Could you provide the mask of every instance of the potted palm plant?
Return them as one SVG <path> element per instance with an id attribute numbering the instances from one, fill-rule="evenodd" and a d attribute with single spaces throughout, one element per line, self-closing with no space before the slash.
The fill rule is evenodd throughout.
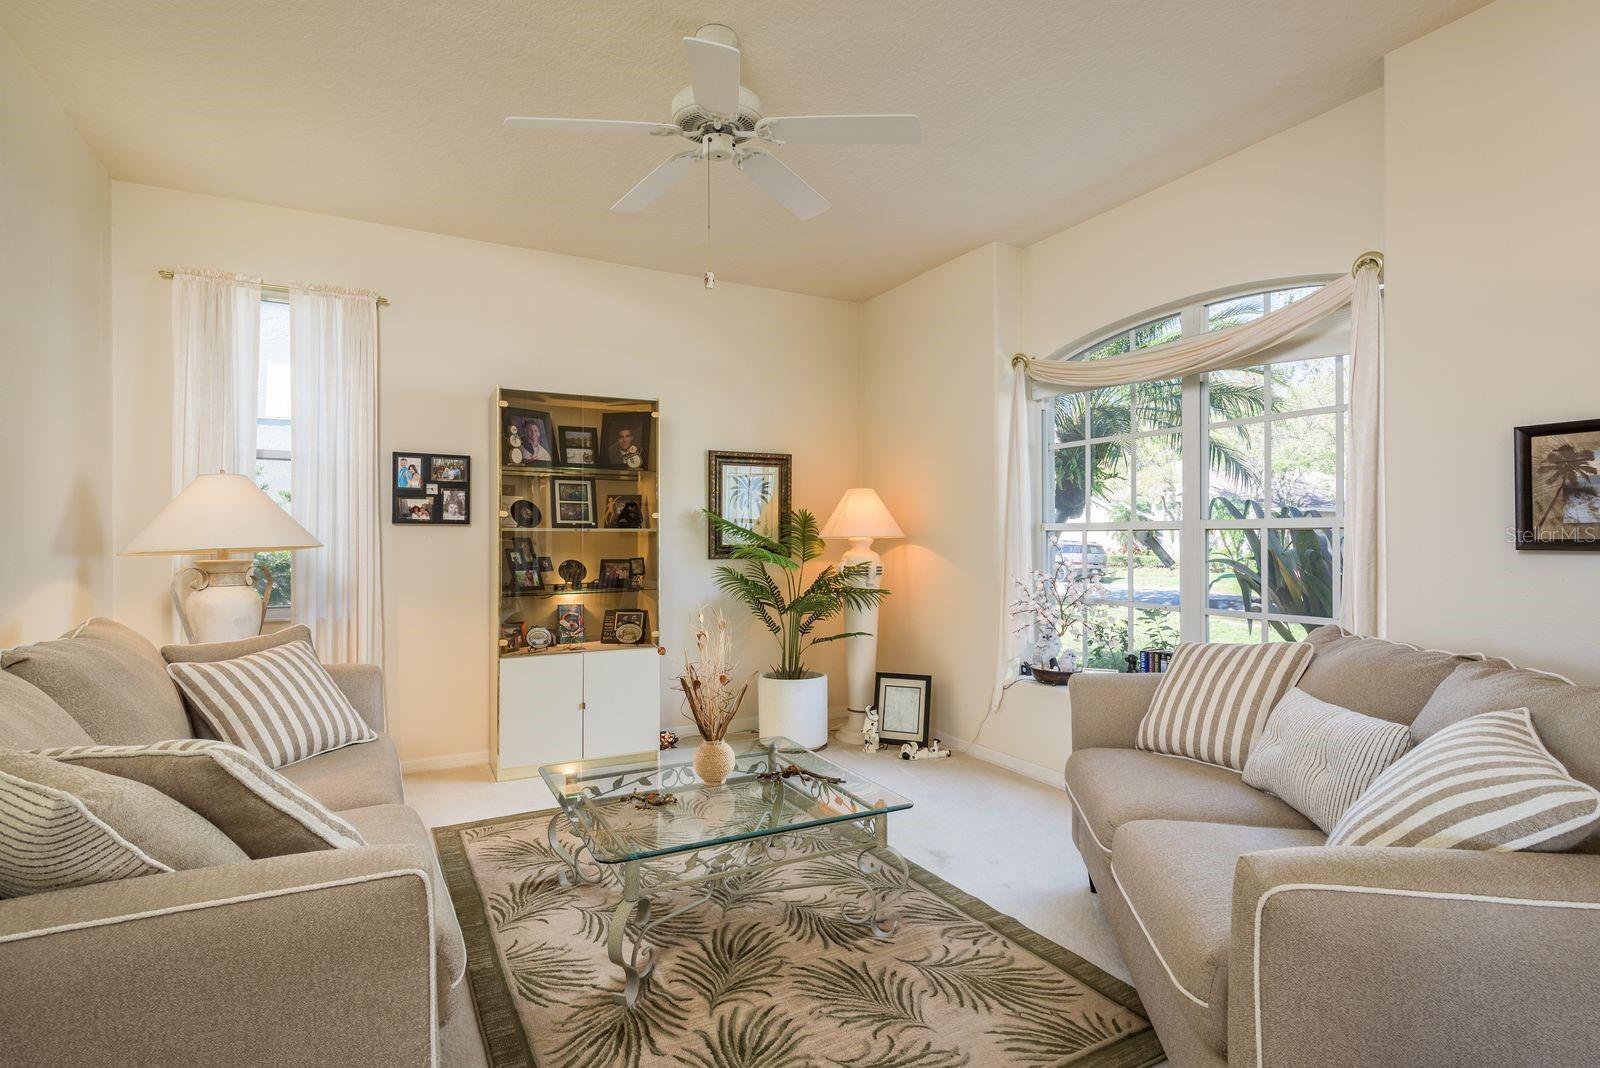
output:
<path id="1" fill-rule="evenodd" d="M 842 613 L 846 607 L 869 608 L 878 604 L 890 591 L 866 586 L 867 565 L 844 566 L 824 565 L 807 581 L 807 567 L 822 557 L 825 547 L 815 515 L 801 508 L 783 518 L 778 539 L 769 538 L 707 510 L 707 519 L 721 532 L 742 566 L 723 565 L 717 569 L 717 581 L 722 590 L 746 606 L 779 641 L 779 661 L 758 679 L 759 715 L 762 735 L 784 735 L 809 748 L 822 748 L 827 741 L 827 676 L 806 667 L 806 654 L 816 645 L 843 639 L 862 632 L 817 635 L 817 627 Z"/>

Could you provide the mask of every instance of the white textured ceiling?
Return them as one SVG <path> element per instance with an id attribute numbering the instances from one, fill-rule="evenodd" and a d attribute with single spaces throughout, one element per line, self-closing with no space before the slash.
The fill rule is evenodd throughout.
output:
<path id="1" fill-rule="evenodd" d="M 866 299 L 988 240 L 1029 243 L 1380 85 L 1382 54 L 1481 5 L 1483 0 L 793 0 L 603 0 L 0 0 L 0 18 L 116 178 L 685 273 L 703 270 L 705 188 L 697 173 L 641 215 L 612 215 L 609 204 L 680 143 L 642 136 L 533 134 L 500 127 L 506 114 L 667 120 L 671 95 L 687 82 L 679 39 L 709 21 L 733 25 L 744 49 L 744 84 L 762 96 L 767 114 L 918 112 L 924 121 L 921 146 L 787 146 L 778 153 L 835 204 L 819 218 L 800 223 L 723 164 L 714 175 L 719 278 L 847 299 Z"/>

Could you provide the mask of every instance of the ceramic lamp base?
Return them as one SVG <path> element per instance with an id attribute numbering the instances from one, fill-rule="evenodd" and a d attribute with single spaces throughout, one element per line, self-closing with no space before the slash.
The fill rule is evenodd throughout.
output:
<path id="1" fill-rule="evenodd" d="M 191 643 L 232 641 L 259 635 L 264 618 L 266 601 L 255 587 L 252 574 L 254 560 L 247 559 L 198 559 L 174 577 L 172 596 L 187 639 Z"/>

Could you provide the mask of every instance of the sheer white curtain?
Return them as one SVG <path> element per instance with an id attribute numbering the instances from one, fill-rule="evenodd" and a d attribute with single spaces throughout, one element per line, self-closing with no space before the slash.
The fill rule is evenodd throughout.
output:
<path id="1" fill-rule="evenodd" d="M 322 662 L 382 664 L 383 634 L 380 539 L 383 478 L 377 460 L 377 294 L 303 286 L 291 288 L 292 455 L 292 511 L 296 519 L 324 544 L 319 548 L 295 553 L 292 610 L 294 621 L 310 626 Z"/>
<path id="2" fill-rule="evenodd" d="M 201 473 L 228 472 L 254 477 L 256 444 L 255 424 L 258 387 L 260 279 L 218 271 L 177 269 L 172 279 L 173 397 L 172 489 L 174 497 Z"/>
<path id="3" fill-rule="evenodd" d="M 1164 380 L 1248 365 L 1254 356 L 1305 331 L 1347 305 L 1351 305 L 1350 469 L 1347 490 L 1344 579 L 1341 624 L 1358 633 L 1383 636 L 1386 626 L 1383 598 L 1383 349 L 1380 281 L 1381 255 L 1364 254 L 1348 274 L 1284 308 L 1243 325 L 1164 345 L 1140 354 L 1095 361 L 1037 361 L 1021 355 L 1015 359 L 1002 534 L 1004 597 L 1008 603 L 1033 566 L 1034 536 L 1031 504 L 1037 476 L 1029 457 L 1030 387 L 1036 382 L 1052 393 L 1080 392 L 1112 385 Z M 1009 614 L 1003 614 L 991 711 L 999 706 L 1005 688 L 1016 680 L 1018 649 Z"/>

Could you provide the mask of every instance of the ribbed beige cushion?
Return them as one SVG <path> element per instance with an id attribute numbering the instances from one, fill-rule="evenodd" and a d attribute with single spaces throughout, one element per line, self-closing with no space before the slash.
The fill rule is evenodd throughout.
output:
<path id="1" fill-rule="evenodd" d="M 94 741 L 104 744 L 140 744 L 193 736 L 179 691 L 166 672 L 166 665 L 156 648 L 137 632 L 108 618 L 94 617 L 57 639 L 15 648 L 0 654 L 0 666 L 46 693 L 84 728 Z"/>
<path id="2" fill-rule="evenodd" d="M 1600 819 L 1600 792 L 1570 776 L 1539 740 L 1527 708 L 1480 714 L 1438 731 L 1381 775 L 1341 820 L 1329 837 L 1328 846 L 1401 846 L 1502 851 L 1526 850 L 1561 851 L 1581 842 Z"/>
<path id="3" fill-rule="evenodd" d="M 1138 749 L 1186 757 L 1237 770 L 1242 768 L 1273 707 L 1296 683 L 1312 658 L 1312 647 L 1302 642 L 1243 645 L 1180 643 L 1143 719 L 1135 742 Z"/>
<path id="4" fill-rule="evenodd" d="M 186 807 L 144 784 L 22 752 L 0 750 L 0 897 L 10 897 L 176 870 L 199 868 L 247 860 L 245 854 L 214 826 Z"/>
<path id="5" fill-rule="evenodd" d="M 46 750 L 44 756 L 145 783 L 200 814 L 221 830 L 252 859 L 365 844 L 354 827 L 250 753 L 217 740 L 191 739 L 144 746 L 96 746 Z"/>
<path id="6" fill-rule="evenodd" d="M 1377 777 L 1412 746 L 1411 733 L 1406 725 L 1367 716 L 1322 701 L 1295 687 L 1275 707 L 1243 770 L 1244 783 L 1278 796 L 1327 832 Z"/>
<path id="7" fill-rule="evenodd" d="M 318 661 L 309 642 L 297 641 L 224 661 L 171 663 L 167 668 L 192 708 L 221 740 L 245 749 L 275 768 L 377 737 Z"/>
<path id="8" fill-rule="evenodd" d="M 173 644 L 162 646 L 159 651 L 165 663 L 207 663 L 233 659 L 298 641 L 313 644 L 312 633 L 306 625 L 294 625 L 241 640 L 204 643 Z"/>

